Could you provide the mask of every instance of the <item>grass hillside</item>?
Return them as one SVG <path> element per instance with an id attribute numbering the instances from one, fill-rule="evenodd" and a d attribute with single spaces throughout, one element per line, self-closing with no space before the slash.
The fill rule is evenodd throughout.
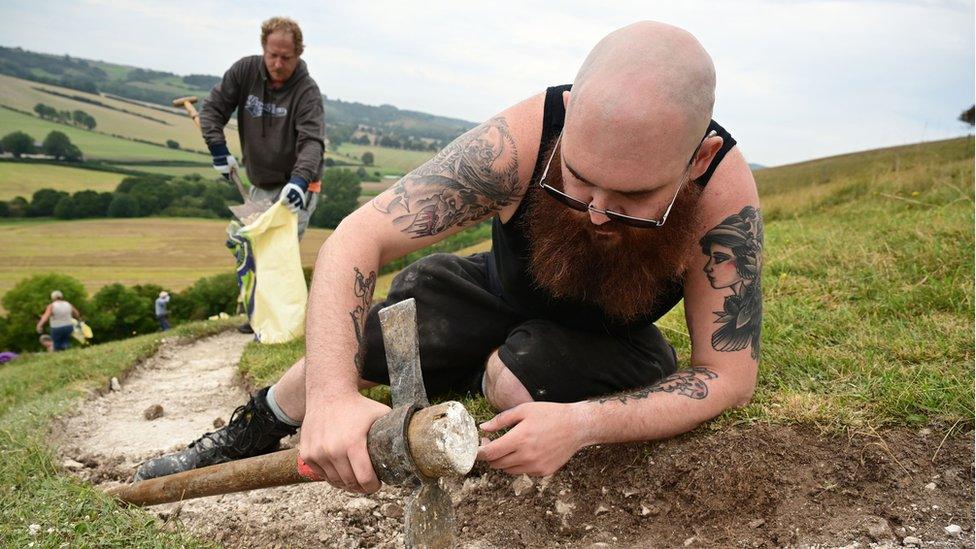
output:
<path id="1" fill-rule="evenodd" d="M 937 423 L 970 431 L 973 426 L 973 208 L 973 139 L 968 138 L 871 151 L 762 170 L 756 174 L 765 219 L 763 343 L 759 385 L 752 405 L 723 415 L 724 424 L 759 421 L 810 423 L 825 429 L 866 431 L 884 427 Z M 241 366 L 259 385 L 273 381 L 304 352 L 301 342 L 277 346 L 249 346 Z M 658 323 L 686 365 L 691 349 L 680 305 Z M 393 273 L 378 279 L 377 296 L 386 295 Z M 487 249 L 486 243 L 470 251 Z"/>
<path id="2" fill-rule="evenodd" d="M 63 272 L 79 279 L 90 293 L 105 285 L 117 282 L 127 285 L 154 283 L 176 290 L 182 289 L 202 277 L 234 270 L 234 257 L 225 246 L 227 221 L 185 218 L 135 218 L 64 221 L 28 220 L 0 223 L 0 283 L 0 296 L 22 279 L 41 272 Z M 303 266 L 311 266 L 322 243 L 331 231 L 309 228 L 301 244 Z"/>
<path id="3" fill-rule="evenodd" d="M 174 109 L 156 109 L 99 95 L 0 75 L 0 105 L 5 105 L 22 111 L 31 112 L 37 103 L 43 103 L 61 110 L 82 110 L 93 116 L 98 123 L 94 131 L 148 141 L 162 145 L 171 139 L 176 141 L 184 148 L 205 153 L 207 149 L 199 132 L 187 114 Z M 240 151 L 235 130 L 225 132 L 229 145 L 236 154 Z M 207 161 L 207 156 L 196 154 L 185 157 L 189 160 Z M 160 160 L 167 157 L 156 155 Z M 82 147 L 83 151 L 89 154 L 88 150 Z"/>
<path id="4" fill-rule="evenodd" d="M 884 427 L 935 425 L 945 437 L 973 430 L 973 140 L 968 138 L 867 152 L 765 170 L 757 175 L 765 213 L 763 358 L 756 397 L 747 408 L 727 413 L 707 428 L 718 431 L 738 423 L 785 422 L 816 426 L 824 430 L 871 434 Z M 195 540 L 183 532 L 160 529 L 150 514 L 113 503 L 96 489 L 60 471 L 45 435 L 49 423 L 85 393 L 154 353 L 160 338 L 152 335 L 51 355 L 37 355 L 0 367 L 0 516 L 0 537 L 15 545 L 164 547 L 207 545 L 210 540 Z M 301 342 L 279 346 L 250 344 L 240 368 L 255 383 L 275 379 L 302 351 Z M 689 341 L 679 309 L 662 319 L 661 328 L 687 363 Z M 103 229 L 75 242 L 93 254 L 120 244 Z M 174 335 L 196 337 L 229 327 L 232 321 L 179 326 Z M 826 484 L 817 492 L 819 504 L 828 510 L 835 485 Z M 133 239 L 126 249 L 153 248 L 163 240 Z M 484 399 L 468 400 L 475 415 L 485 415 Z M 170 234 L 163 220 L 148 219 L 158 233 Z M 3 243 L 19 240 L 23 234 L 0 233 Z M 88 221 L 61 226 L 60 237 Z M 879 435 L 878 444 L 904 468 Z M 878 466 L 863 456 L 858 468 Z M 29 232 L 31 222 L 17 225 Z"/>

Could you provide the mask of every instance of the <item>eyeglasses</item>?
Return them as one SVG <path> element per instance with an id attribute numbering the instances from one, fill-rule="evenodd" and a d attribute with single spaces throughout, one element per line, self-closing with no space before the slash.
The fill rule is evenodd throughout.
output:
<path id="1" fill-rule="evenodd" d="M 664 225 L 684 184 L 684 176 L 668 206 L 660 220 L 631 216 L 610 210 L 597 208 L 590 204 L 577 199 L 550 185 L 545 183 L 551 163 L 557 152 L 562 134 L 560 133 L 552 152 L 539 181 L 539 186 L 545 190 L 550 196 L 571 209 L 582 212 L 594 212 L 599 213 L 614 221 L 636 228 L 658 228 Z M 716 130 L 708 131 L 696 147 L 685 169 L 691 167 L 702 145 L 706 139 L 717 134 Z"/>

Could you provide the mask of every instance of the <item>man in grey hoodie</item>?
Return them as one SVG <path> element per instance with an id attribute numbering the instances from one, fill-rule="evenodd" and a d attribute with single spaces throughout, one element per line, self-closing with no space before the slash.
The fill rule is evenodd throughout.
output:
<path id="1" fill-rule="evenodd" d="M 247 56 L 234 63 L 210 93 L 201 110 L 200 117 L 202 132 L 213 157 L 213 167 L 226 178 L 239 165 L 228 149 L 223 131 L 232 113 L 236 110 L 244 164 L 252 186 L 250 198 L 258 200 L 283 200 L 298 216 L 298 237 L 303 234 L 316 204 L 314 193 L 318 191 L 324 152 L 324 119 L 321 93 L 300 57 L 303 51 L 302 33 L 297 23 L 287 18 L 275 17 L 263 22 L 261 30 L 262 55 Z"/>

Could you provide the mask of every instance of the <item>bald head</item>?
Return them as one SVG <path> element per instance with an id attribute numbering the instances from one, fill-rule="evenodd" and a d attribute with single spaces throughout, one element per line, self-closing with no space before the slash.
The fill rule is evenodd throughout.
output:
<path id="1" fill-rule="evenodd" d="M 659 169 L 669 169 L 686 162 L 708 126 L 714 102 L 715 74 L 711 59 L 699 42 L 687 31 L 665 24 L 647 21 L 633 24 L 615 31 L 603 38 L 587 56 L 574 82 L 566 119 L 566 147 L 591 157 L 591 161 L 612 161 L 627 164 L 652 162 Z"/>

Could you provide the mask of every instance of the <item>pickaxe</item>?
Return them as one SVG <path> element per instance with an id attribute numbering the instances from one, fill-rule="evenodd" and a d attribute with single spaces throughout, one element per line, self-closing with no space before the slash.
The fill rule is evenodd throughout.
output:
<path id="1" fill-rule="evenodd" d="M 473 418 L 460 402 L 450 401 L 431 406 L 428 402 L 421 375 L 415 301 L 411 298 L 383 309 L 379 312 L 391 382 L 392 410 L 377 420 L 368 431 L 367 447 L 374 470 L 383 482 L 394 485 L 408 485 L 416 487 L 405 507 L 405 543 L 407 548 L 447 548 L 456 546 L 453 508 L 450 496 L 438 483 L 440 477 L 466 475 L 474 465 L 479 442 L 478 432 Z M 309 478 L 301 475 L 296 466 L 299 452 L 297 448 L 157 478 L 109 489 L 107 493 L 129 503 L 142 506 L 235 492 L 307 482 Z"/>
<path id="2" fill-rule="evenodd" d="M 252 200 L 244 187 L 235 167 L 231 167 L 229 174 L 230 180 L 234 183 L 240 194 L 244 202 L 242 205 L 237 205 L 229 207 L 233 214 L 246 225 L 252 221 L 259 215 L 271 207 L 273 203 L 266 201 L 258 201 Z M 176 107 L 184 107 L 199 130 L 200 126 L 199 114 L 194 105 L 199 99 L 195 96 L 188 96 L 173 100 L 172 104 Z"/>

